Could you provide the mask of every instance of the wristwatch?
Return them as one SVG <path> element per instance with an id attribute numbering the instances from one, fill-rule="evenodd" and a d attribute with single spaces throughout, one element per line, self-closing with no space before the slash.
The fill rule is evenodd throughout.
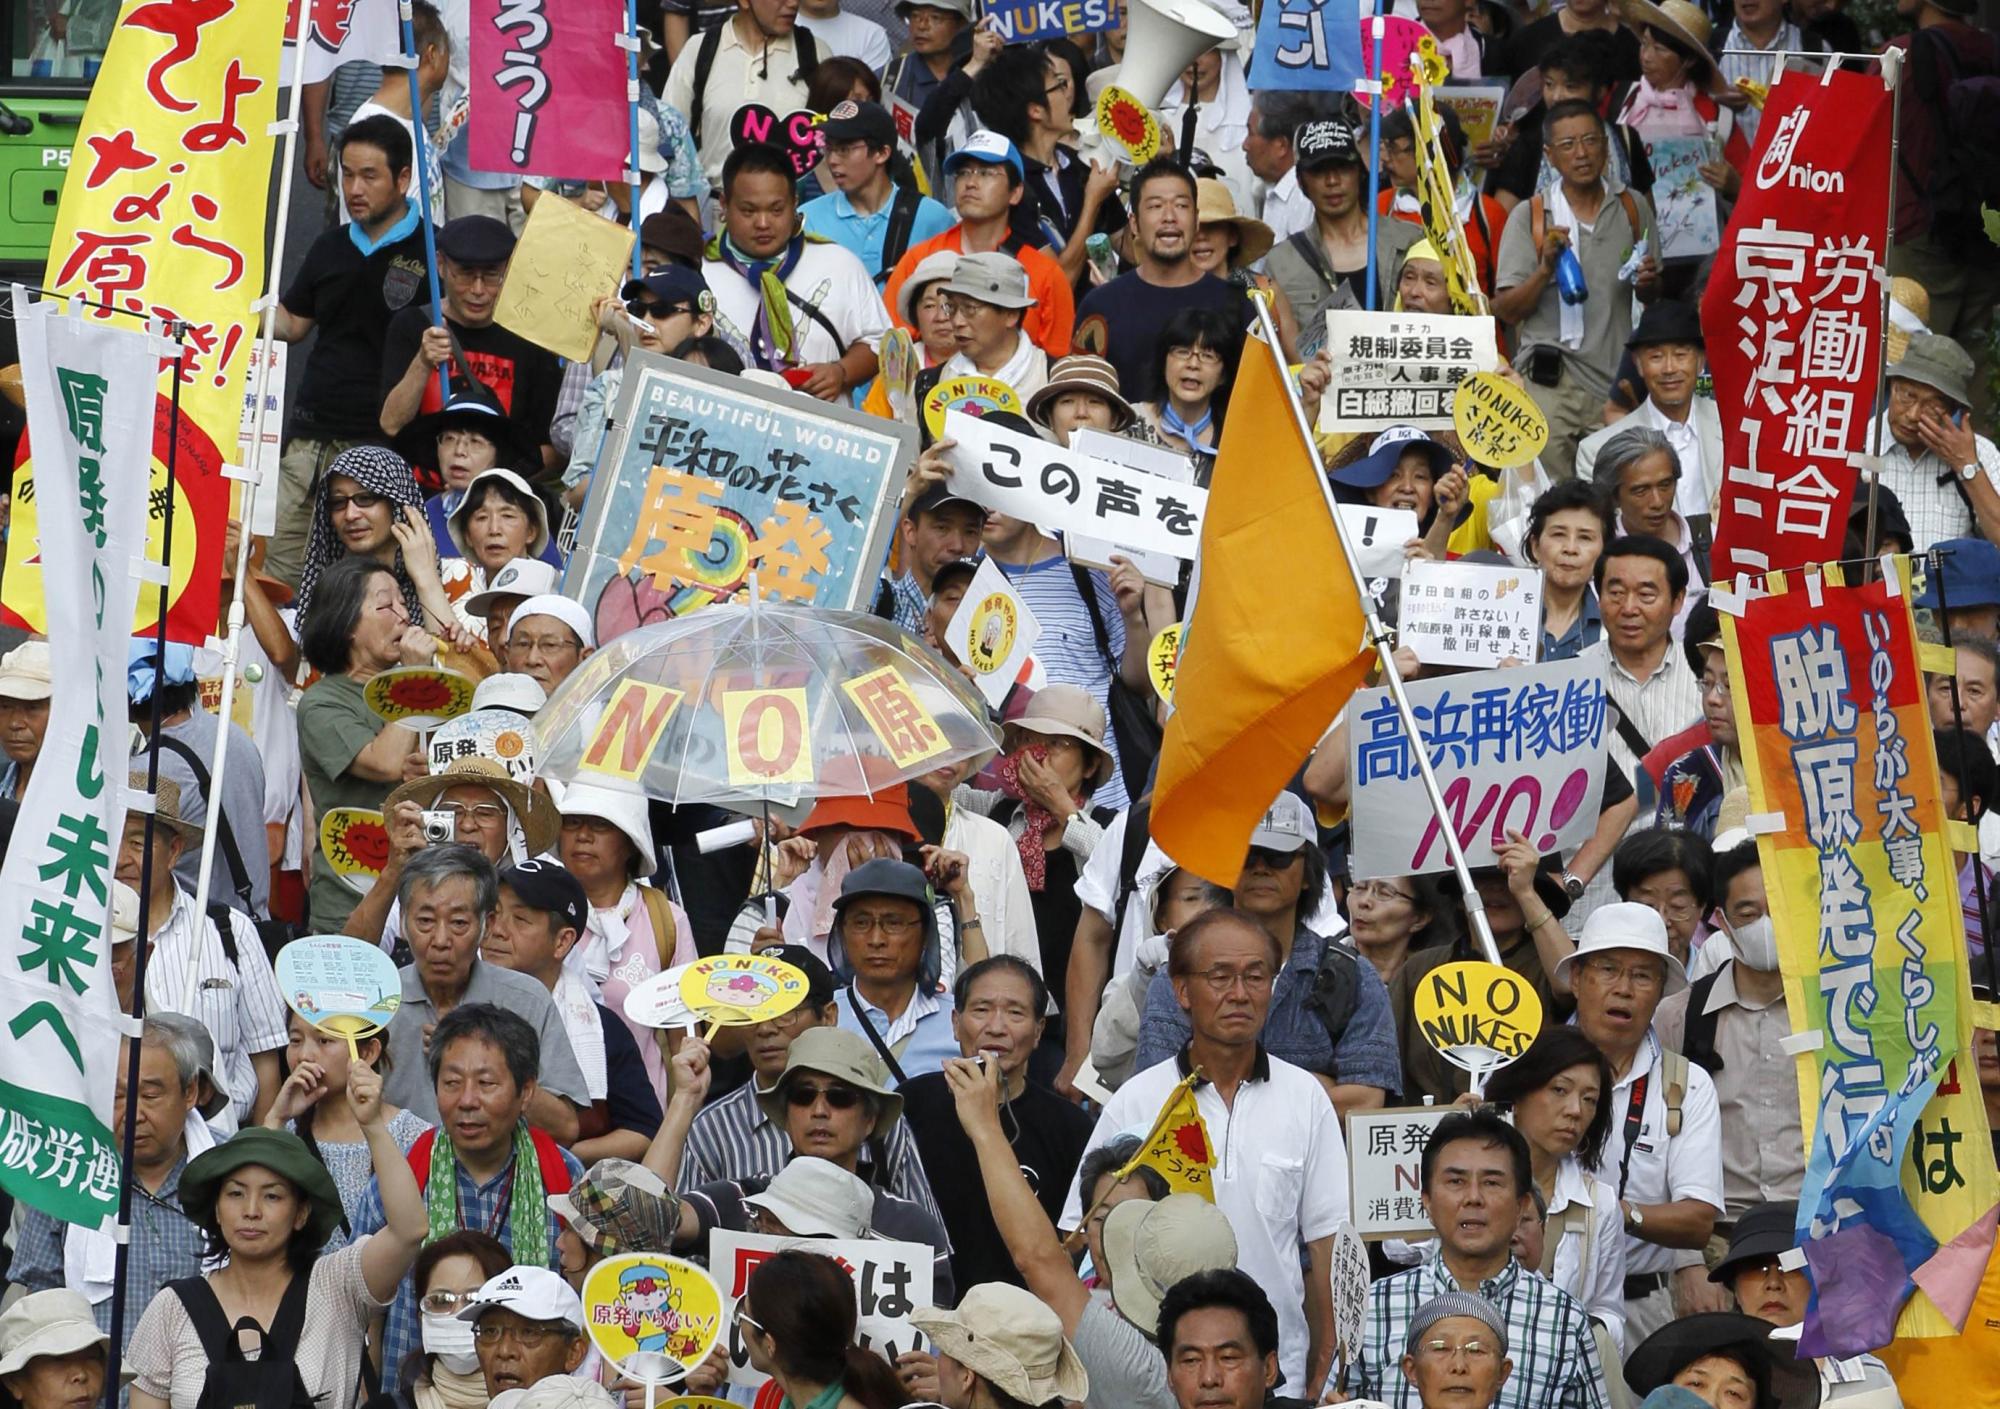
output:
<path id="1" fill-rule="evenodd" d="M 1633 1228 L 1643 1227 L 1643 1212 L 1640 1207 L 1629 1202 L 1624 1202 L 1625 1221 Z"/>
<path id="2" fill-rule="evenodd" d="M 1561 884 L 1566 895 L 1573 901 L 1580 899 L 1586 888 L 1586 883 L 1566 868 L 1561 875 Z"/>
<path id="3" fill-rule="evenodd" d="M 1979 472 L 1980 465 L 1974 461 L 1962 465 L 1958 471 L 1961 478 L 1967 481 L 1973 480 Z"/>

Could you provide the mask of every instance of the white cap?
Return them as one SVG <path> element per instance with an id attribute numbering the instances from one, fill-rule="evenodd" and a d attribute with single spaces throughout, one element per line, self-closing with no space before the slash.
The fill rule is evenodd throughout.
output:
<path id="1" fill-rule="evenodd" d="M 586 649 L 595 649 L 593 626 L 588 612 L 578 601 L 559 594 L 548 593 L 530 598 L 519 605 L 509 619 L 509 634 L 520 622 L 534 616 L 549 616 L 570 627 Z"/>
<path id="2" fill-rule="evenodd" d="M 874 1199 L 873 1191 L 865 1181 L 827 1160 L 808 1156 L 794 1157 L 779 1171 L 762 1193 L 744 1198 L 744 1204 L 768 1212 L 794 1234 L 852 1240 L 870 1236 Z"/>
<path id="3" fill-rule="evenodd" d="M 655 848 L 650 826 L 648 803 L 643 794 L 622 789 L 579 781 L 567 785 L 558 803 L 558 810 L 563 817 L 589 816 L 603 819 L 618 828 L 632 844 L 638 856 L 637 880 L 650 876 L 655 871 Z"/>
<path id="4" fill-rule="evenodd" d="M 475 618 L 484 618 L 494 599 L 501 596 L 535 597 L 556 592 L 559 577 L 558 570 L 552 565 L 538 558 L 520 557 L 512 559 L 501 567 L 484 589 L 467 597 L 462 605 L 465 612 Z"/>
<path id="5" fill-rule="evenodd" d="M 530 676 L 517 673 L 501 673 L 484 678 L 475 689 L 471 705 L 471 712 L 492 708 L 508 709 L 532 718 L 546 703 L 547 695 L 540 683 Z"/>
<path id="6" fill-rule="evenodd" d="M 1670 995 L 1688 987 L 1683 964 L 1671 953 L 1665 921 L 1653 907 L 1629 901 L 1600 905 L 1585 921 L 1576 949 L 1557 963 L 1553 976 L 1559 982 L 1566 982 L 1575 964 L 1593 954 L 1613 950 L 1629 950 L 1656 955 L 1664 961 L 1666 976 L 1661 995 Z"/>
<path id="7" fill-rule="evenodd" d="M 1287 853 L 1297 853 L 1316 839 L 1316 827 L 1310 807 L 1302 798 L 1288 790 L 1281 793 L 1257 824 L 1249 840 L 1249 846 Z"/>
<path id="8" fill-rule="evenodd" d="M 111 919 L 114 943 L 129 942 L 137 938 L 139 919 L 139 901 L 136 891 L 124 883 L 113 879 L 112 884 L 112 900 Z"/>
<path id="9" fill-rule="evenodd" d="M 581 1334 L 585 1324 L 582 1304 L 577 1294 L 560 1275 L 544 1267 L 517 1265 L 489 1279 L 457 1314 L 457 1320 L 476 1321 L 484 1311 L 496 1308 L 507 1309 L 530 1321 L 567 1323 Z"/>
<path id="10" fill-rule="evenodd" d="M 593 1380 L 578 1375 L 553 1375 L 544 1377 L 528 1387 L 507 1390 L 492 1398 L 488 1409 L 615 1409 L 619 1402 Z"/>

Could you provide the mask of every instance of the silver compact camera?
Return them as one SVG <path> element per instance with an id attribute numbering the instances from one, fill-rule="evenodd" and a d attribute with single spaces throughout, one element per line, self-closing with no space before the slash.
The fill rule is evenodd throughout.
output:
<path id="1" fill-rule="evenodd" d="M 421 826 L 426 845 L 453 842 L 456 834 L 456 818 L 452 811 L 440 809 L 426 809 L 421 814 Z"/>

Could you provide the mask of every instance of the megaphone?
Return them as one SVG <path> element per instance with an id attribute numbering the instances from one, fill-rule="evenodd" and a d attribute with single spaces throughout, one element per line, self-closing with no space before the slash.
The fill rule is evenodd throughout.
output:
<path id="1" fill-rule="evenodd" d="M 1127 0 L 1128 31 L 1124 57 L 1114 82 L 1147 108 L 1157 108 L 1179 77 L 1196 58 L 1223 43 L 1237 39 L 1237 25 L 1205 0 Z"/>

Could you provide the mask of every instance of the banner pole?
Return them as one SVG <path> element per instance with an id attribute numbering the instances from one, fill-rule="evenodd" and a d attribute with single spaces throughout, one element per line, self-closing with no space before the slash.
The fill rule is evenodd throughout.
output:
<path id="1" fill-rule="evenodd" d="M 1882 260 L 1881 303 L 1881 336 L 1873 412 L 1870 431 L 1875 443 L 1873 454 L 1882 454 L 1881 433 L 1875 430 L 1886 416 L 1887 349 L 1890 326 L 1890 293 L 1889 260 L 1895 242 L 1901 106 L 1903 93 L 1901 56 L 1891 60 L 1886 53 L 1882 59 L 1882 74 L 1892 93 L 1891 139 L 1889 149 L 1889 175 Z M 1872 557 L 1876 549 L 1878 520 L 1879 470 L 1871 465 L 1864 534 L 1864 556 Z"/>
<path id="2" fill-rule="evenodd" d="M 430 194 L 430 166 L 429 135 L 425 124 L 422 97 L 417 74 L 420 58 L 415 41 L 411 0 L 398 0 L 402 39 L 405 56 L 409 59 L 408 82 L 412 114 L 414 168 L 427 258 L 428 288 L 434 327 L 445 327 L 439 279 L 435 229 Z M 441 403 L 448 403 L 451 395 L 449 363 L 437 367 Z"/>
<path id="3" fill-rule="evenodd" d="M 170 420 L 166 464 L 168 489 L 162 512 L 162 575 L 157 592 L 157 619 L 154 630 L 156 686 L 151 705 L 147 755 L 147 791 L 155 800 L 155 810 L 148 811 L 145 827 L 146 847 L 142 857 L 133 981 L 133 1017 L 143 1019 L 146 1007 L 144 988 L 151 931 L 150 903 L 159 826 L 156 812 L 159 775 L 161 708 L 159 685 L 164 677 L 173 552 L 174 486 L 176 482 L 181 411 L 181 384 L 188 324 L 177 321 L 170 325 L 176 347 L 170 396 Z M 106 1409 L 119 1409 L 124 1308 L 128 1294 L 130 1254 L 129 1237 L 141 1049 L 141 1039 L 131 1038 L 127 1063 L 127 1098 L 123 1125 L 118 1225 L 105 1378 Z M 195 990 L 188 989 L 190 1007 Z"/>
<path id="4" fill-rule="evenodd" d="M 627 85 L 630 163 L 628 171 L 630 194 L 629 224 L 635 235 L 631 251 L 631 277 L 637 281 L 643 274 L 641 245 L 638 239 L 642 185 L 639 144 L 639 61 L 640 43 L 638 31 L 637 0 L 626 0 Z"/>
<path id="5" fill-rule="evenodd" d="M 209 766 L 211 783 L 205 805 L 218 818 L 223 781 L 229 755 L 227 722 L 231 719 L 244 620 L 243 595 L 248 578 L 255 507 L 262 483 L 254 468 L 261 452 L 284 253 L 287 240 L 295 154 L 303 91 L 303 44 L 295 58 L 288 112 L 281 135 L 276 220 L 267 260 L 259 364 L 255 374 L 249 457 L 240 505 L 240 526 L 224 640 L 222 687 L 217 713 L 226 726 L 218 729 L 216 744 Z M 195 901 L 195 914 L 205 915 L 219 827 L 212 825 L 204 828 Z M 194 992 L 197 947 L 190 947 L 189 993 Z M 412 124 L 422 132 L 420 112 Z"/>
<path id="6" fill-rule="evenodd" d="M 1343 557 L 1364 611 L 1368 636 L 1378 655 L 1386 685 L 1411 746 L 1411 752 L 1461 891 L 1468 922 L 1485 960 L 1498 966 L 1502 961 L 1458 835 L 1431 764 L 1393 656 L 1391 636 L 1355 565 L 1355 554 L 1345 522 L 1338 510 L 1326 475 L 1315 474 L 1341 546 Z M 1314 443 L 1312 431 L 1293 380 L 1280 366 L 1280 378 L 1299 433 L 1308 447 Z M 1282 345 L 1265 300 L 1254 298 L 1259 325 L 1275 357 Z"/>
<path id="7" fill-rule="evenodd" d="M 1371 20 L 1373 89 L 1371 109 L 1368 196 L 1368 241 L 1365 272 L 1365 311 L 1376 311 L 1378 302 L 1377 289 L 1376 253 L 1379 218 L 1381 121 L 1386 89 L 1382 73 L 1385 26 L 1381 0 L 1375 0 Z M 1313 443 L 1309 433 L 1306 442 Z"/>

